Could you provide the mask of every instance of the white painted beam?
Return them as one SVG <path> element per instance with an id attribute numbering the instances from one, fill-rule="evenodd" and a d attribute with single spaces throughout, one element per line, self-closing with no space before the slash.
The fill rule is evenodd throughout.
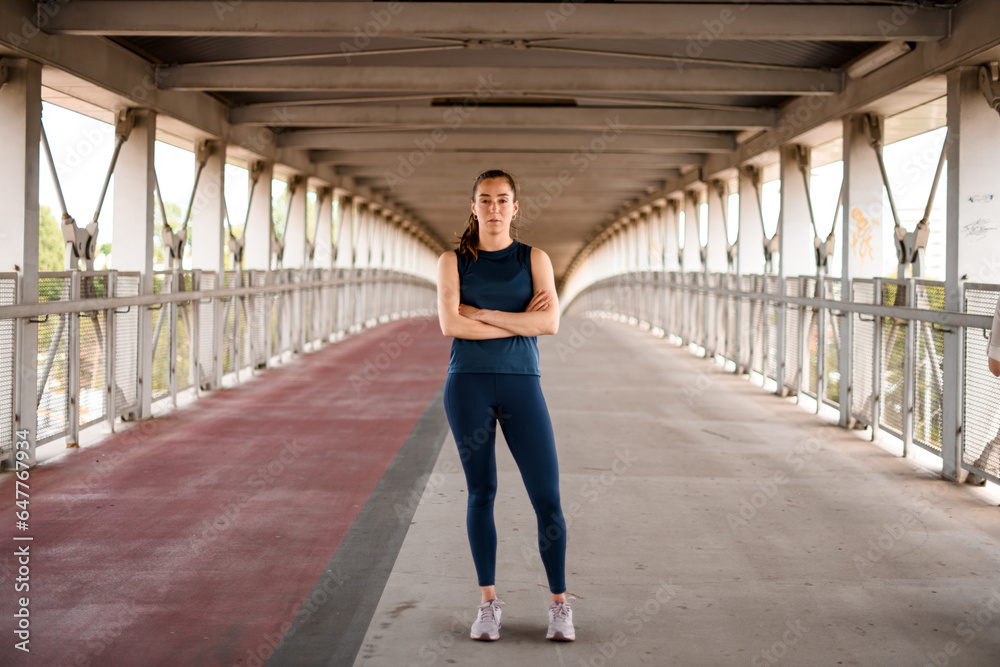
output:
<path id="1" fill-rule="evenodd" d="M 157 68 L 157 85 L 165 90 L 254 91 L 392 91 L 395 95 L 407 92 L 435 92 L 454 94 L 459 91 L 471 92 L 482 98 L 503 94 L 543 91 L 547 93 L 595 93 L 712 94 L 829 95 L 842 90 L 844 75 L 838 71 L 802 71 L 747 69 L 691 65 L 683 68 L 630 68 L 532 67 L 486 68 L 478 67 L 405 67 L 345 65 L 321 66 L 248 64 L 211 66 L 189 65 L 164 65 Z"/>
<path id="2" fill-rule="evenodd" d="M 221 36 L 226 35 L 303 35 L 353 38 L 357 31 L 398 38 L 447 37 L 458 39 L 505 39 L 520 40 L 557 37 L 564 39 L 594 38 L 687 40 L 703 32 L 717 40 L 751 40 L 928 41 L 948 37 L 949 19 L 948 11 L 896 6 L 807 6 L 776 4 L 724 3 L 711 4 L 667 3 L 622 6 L 613 4 L 539 3 L 493 3 L 299 2 L 249 0 L 225 2 L 144 0 L 124 2 L 93 1 L 69 3 L 47 21 L 46 30 L 55 33 L 105 35 Z M 357 49 L 353 41 L 345 41 L 346 49 Z"/>

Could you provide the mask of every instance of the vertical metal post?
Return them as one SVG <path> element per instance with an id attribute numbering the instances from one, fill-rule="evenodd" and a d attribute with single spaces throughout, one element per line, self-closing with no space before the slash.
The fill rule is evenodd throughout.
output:
<path id="1" fill-rule="evenodd" d="M 871 381 L 872 385 L 872 403 L 870 420 L 872 431 L 872 441 L 876 441 L 879 430 L 882 398 L 882 377 L 884 365 L 882 355 L 883 347 L 882 343 L 884 318 L 880 316 L 874 316 L 873 329 L 873 343 L 872 350 L 873 354 L 872 375 Z M 875 276 L 873 284 L 874 295 L 873 302 L 880 305 L 885 305 L 882 278 Z M 906 456 L 908 442 L 905 436 L 905 424 L 904 422 L 903 455 Z"/>
<path id="2" fill-rule="evenodd" d="M 168 326 L 168 387 L 173 407 L 177 407 L 177 377 L 178 371 L 176 362 L 178 351 L 178 330 L 179 310 L 183 305 L 179 302 L 160 304 L 161 312 L 160 317 L 164 316 L 163 309 L 167 309 L 166 315 L 169 315 Z M 169 290 L 171 294 L 182 291 L 183 271 L 179 269 L 172 269 L 169 274 Z M 190 339 L 193 333 L 188 331 L 190 351 Z"/>
<path id="3" fill-rule="evenodd" d="M 914 414 L 915 360 L 918 322 L 912 320 L 905 323 L 904 350 L 904 383 L 902 403 L 902 428 L 904 457 L 908 451 L 913 441 Z M 905 305 L 912 308 L 915 303 L 915 279 L 907 278 L 905 282 L 906 298 Z"/>
<path id="4" fill-rule="evenodd" d="M 79 447 L 79 432 L 80 410 L 79 406 L 80 386 L 80 314 L 77 310 L 67 314 L 68 322 L 66 388 L 67 404 L 67 420 L 66 447 Z M 80 298 L 80 272 L 76 270 L 70 272 L 70 302 L 78 302 Z M 107 352 L 113 354 L 114 347 L 110 342 L 105 346 Z"/>
<path id="5" fill-rule="evenodd" d="M 106 407 L 107 411 L 106 418 L 108 427 L 113 433 L 118 412 L 118 398 L 116 346 L 117 326 L 115 308 L 106 308 L 105 340 L 104 344 Z M 109 272 L 106 294 L 114 295 L 117 288 L 117 271 L 113 270 Z"/>

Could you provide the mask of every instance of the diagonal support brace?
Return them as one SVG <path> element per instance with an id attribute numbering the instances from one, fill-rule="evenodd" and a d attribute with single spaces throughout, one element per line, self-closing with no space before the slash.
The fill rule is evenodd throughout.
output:
<path id="1" fill-rule="evenodd" d="M 979 73 L 979 81 L 981 90 L 988 104 L 996 111 L 1000 114 L 1000 63 L 996 62 L 992 62 L 981 67 Z"/>

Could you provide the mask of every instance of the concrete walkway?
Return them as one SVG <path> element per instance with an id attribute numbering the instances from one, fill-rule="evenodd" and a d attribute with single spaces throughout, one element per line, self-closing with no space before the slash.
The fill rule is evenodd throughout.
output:
<path id="1" fill-rule="evenodd" d="M 459 460 L 450 435 L 445 441 L 354 664 L 362 667 L 420 665 L 997 665 L 1000 657 L 1000 509 L 987 504 L 977 490 L 940 481 L 908 460 L 900 459 L 715 366 L 648 334 L 617 323 L 566 318 L 559 336 L 540 339 L 544 388 L 554 422 L 561 464 L 563 507 L 569 521 L 568 586 L 573 594 L 578 640 L 570 645 L 544 641 L 548 593 L 536 546 L 533 513 L 510 455 L 498 435 L 498 591 L 505 604 L 501 641 L 491 644 L 470 641 L 467 634 L 479 596 L 464 526 L 466 495 Z"/>

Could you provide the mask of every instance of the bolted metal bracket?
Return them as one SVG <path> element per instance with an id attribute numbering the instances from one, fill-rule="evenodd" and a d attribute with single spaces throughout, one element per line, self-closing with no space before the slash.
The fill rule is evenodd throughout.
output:
<path id="1" fill-rule="evenodd" d="M 61 227 L 64 240 L 70 250 L 69 259 L 71 268 L 75 268 L 80 260 L 91 261 L 96 257 L 96 240 L 98 228 L 97 222 L 91 222 L 85 228 L 78 227 L 74 218 L 68 214 L 63 214 Z"/>
<path id="2" fill-rule="evenodd" d="M 979 81 L 981 90 L 988 104 L 1000 114 L 1000 63 L 996 62 L 992 62 L 981 67 L 979 73 Z"/>
<path id="3" fill-rule="evenodd" d="M 827 270 L 829 258 L 833 255 L 835 247 L 835 235 L 832 230 L 826 240 L 821 240 L 819 236 L 814 236 L 814 242 L 817 266 L 825 272 Z"/>
<path id="4" fill-rule="evenodd" d="M 187 240 L 187 227 L 182 228 L 178 231 L 174 231 L 168 224 L 164 224 L 161 234 L 161 239 L 169 254 L 168 264 L 172 265 L 174 261 L 182 259 L 183 254 L 183 250 Z"/>
<path id="5" fill-rule="evenodd" d="M 115 128 L 116 140 L 126 141 L 135 125 L 135 114 L 133 109 L 129 108 L 122 108 L 117 111 L 115 123 Z"/>
<path id="6" fill-rule="evenodd" d="M 775 256 L 778 255 L 780 248 L 780 230 L 776 230 L 774 235 L 769 239 L 764 238 L 763 245 L 763 249 L 765 265 L 769 271 L 772 267 L 772 261 Z"/>
<path id="7" fill-rule="evenodd" d="M 195 154 L 196 164 L 204 165 L 215 152 L 217 142 L 207 139 L 197 143 L 195 147 Z"/>

